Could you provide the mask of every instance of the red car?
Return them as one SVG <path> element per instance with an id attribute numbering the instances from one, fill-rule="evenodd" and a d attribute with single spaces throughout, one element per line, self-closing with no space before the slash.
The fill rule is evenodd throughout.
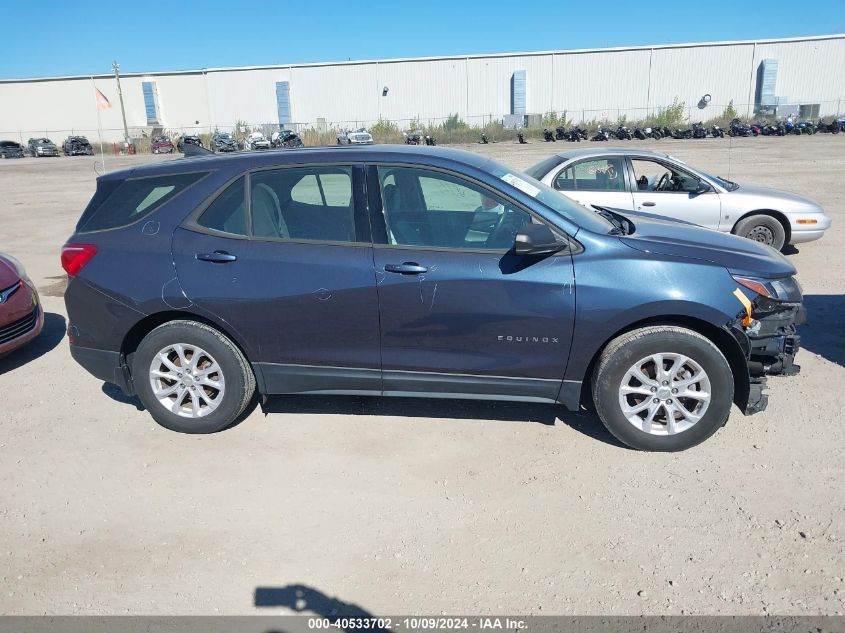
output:
<path id="1" fill-rule="evenodd" d="M 169 138 L 162 136 L 152 138 L 151 145 L 151 150 L 153 154 L 168 153 L 173 153 L 175 149 L 173 144 Z"/>
<path id="2" fill-rule="evenodd" d="M 10 256 L 0 253 L 0 356 L 25 344 L 36 337 L 42 330 L 44 318 L 36 288 L 19 262 Z"/>

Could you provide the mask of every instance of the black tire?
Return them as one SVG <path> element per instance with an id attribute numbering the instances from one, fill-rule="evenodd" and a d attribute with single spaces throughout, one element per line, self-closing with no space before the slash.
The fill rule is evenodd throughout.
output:
<path id="1" fill-rule="evenodd" d="M 198 434 L 212 433 L 225 429 L 237 421 L 251 400 L 255 391 L 255 378 L 251 368 L 239 348 L 220 332 L 209 326 L 195 321 L 180 320 L 166 323 L 154 329 L 141 342 L 133 356 L 132 363 L 132 373 L 137 393 L 141 401 L 154 420 L 164 427 L 181 433 Z M 155 396 L 149 379 L 151 363 L 160 350 L 178 343 L 199 347 L 211 355 L 219 366 L 225 383 L 222 400 L 213 411 L 199 418 L 182 417 L 168 410 Z"/>
<path id="2" fill-rule="evenodd" d="M 695 331 L 675 326 L 649 326 L 623 334 L 611 341 L 604 350 L 592 378 L 592 396 L 599 417 L 610 433 L 626 445 L 639 450 L 669 452 L 685 450 L 705 441 L 727 422 L 733 400 L 734 382 L 730 366 L 721 351 L 708 339 Z M 701 419 L 687 429 L 672 435 L 659 435 L 648 433 L 631 423 L 623 412 L 620 399 L 622 381 L 629 369 L 640 359 L 659 353 L 684 355 L 699 365 L 709 378 L 711 399 Z"/>
<path id="3" fill-rule="evenodd" d="M 782 224 L 775 218 L 769 215 L 761 214 L 756 214 L 745 218 L 738 222 L 733 231 L 736 235 L 766 244 L 779 251 L 784 247 L 785 239 L 785 230 Z"/>

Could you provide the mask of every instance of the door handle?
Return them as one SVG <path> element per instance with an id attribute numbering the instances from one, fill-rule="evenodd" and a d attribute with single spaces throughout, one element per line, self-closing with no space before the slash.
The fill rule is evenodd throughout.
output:
<path id="1" fill-rule="evenodd" d="M 655 202 L 647 201 L 642 203 L 642 206 L 648 207 L 652 207 L 656 206 Z"/>
<path id="2" fill-rule="evenodd" d="M 216 263 L 227 263 L 237 261 L 237 256 L 228 253 L 224 251 L 215 251 L 210 253 L 200 253 L 196 254 L 196 259 L 202 261 Z"/>
<path id="3" fill-rule="evenodd" d="M 386 272 L 397 273 L 405 275 L 412 275 L 421 274 L 427 272 L 428 268 L 420 265 L 415 262 L 405 262 L 401 264 L 387 264 L 383 267 Z"/>

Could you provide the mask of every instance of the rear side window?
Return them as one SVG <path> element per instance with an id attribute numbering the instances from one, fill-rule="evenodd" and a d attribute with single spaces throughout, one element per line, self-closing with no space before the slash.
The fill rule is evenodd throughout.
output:
<path id="1" fill-rule="evenodd" d="M 247 236 L 245 209 L 245 178 L 241 177 L 236 181 L 228 186 L 208 207 L 197 220 L 198 225 L 206 228 L 230 234 L 243 236 Z"/>
<path id="2" fill-rule="evenodd" d="M 115 187 L 113 181 L 99 183 L 97 192 L 77 225 L 77 232 L 87 232 L 122 227 L 141 219 L 203 177 L 205 173 L 193 173 L 189 174 L 177 174 L 125 180 Z M 100 188 L 111 189 L 110 195 L 100 196 Z"/>
<path id="3" fill-rule="evenodd" d="M 352 171 L 350 167 L 326 165 L 321 167 L 289 168 L 261 171 L 252 174 L 250 181 L 250 203 L 252 227 L 252 235 L 256 237 L 281 239 L 350 242 L 356 242 L 352 193 Z"/>

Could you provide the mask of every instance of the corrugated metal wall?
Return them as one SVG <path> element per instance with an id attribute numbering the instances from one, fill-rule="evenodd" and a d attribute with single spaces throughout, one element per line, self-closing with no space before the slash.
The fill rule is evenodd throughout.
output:
<path id="1" fill-rule="evenodd" d="M 637 108 L 645 108 L 648 102 L 649 85 L 648 72 L 650 51 L 646 50 L 595 52 L 572 54 L 555 54 L 553 65 L 553 110 L 566 112 L 571 119 L 588 121 L 606 119 L 614 120 L 619 116 L 633 117 Z"/>
<path id="2" fill-rule="evenodd" d="M 763 59 L 778 59 L 777 95 L 797 104 L 820 103 L 822 116 L 843 112 L 841 99 L 845 98 L 845 35 L 786 41 L 748 42 L 488 56 L 400 60 L 245 69 L 217 69 L 187 73 L 160 73 L 124 76 L 122 80 L 129 127 L 144 127 L 146 119 L 141 82 L 155 80 L 162 125 L 172 129 L 197 127 L 201 130 L 243 121 L 253 125 L 279 123 L 276 82 L 289 82 L 291 122 L 312 125 L 320 118 L 337 127 L 364 126 L 384 117 L 401 126 L 416 118 L 423 122 L 440 121 L 455 113 L 472 125 L 499 119 L 511 109 L 511 82 L 514 72 L 525 70 L 526 90 L 525 97 L 527 113 L 565 112 L 575 121 L 615 120 L 622 115 L 634 120 L 671 104 L 676 99 L 687 104 L 685 113 L 692 122 L 717 116 L 731 100 L 744 116 L 753 116 L 758 67 Z M 103 77 L 0 82 L 0 135 L 7 136 L 14 131 L 96 129 L 93 82 L 103 91 L 116 107 L 101 114 L 103 128 L 116 131 L 122 127 L 113 78 Z M 712 103 L 703 111 L 695 107 L 704 93 L 712 95 Z"/>

